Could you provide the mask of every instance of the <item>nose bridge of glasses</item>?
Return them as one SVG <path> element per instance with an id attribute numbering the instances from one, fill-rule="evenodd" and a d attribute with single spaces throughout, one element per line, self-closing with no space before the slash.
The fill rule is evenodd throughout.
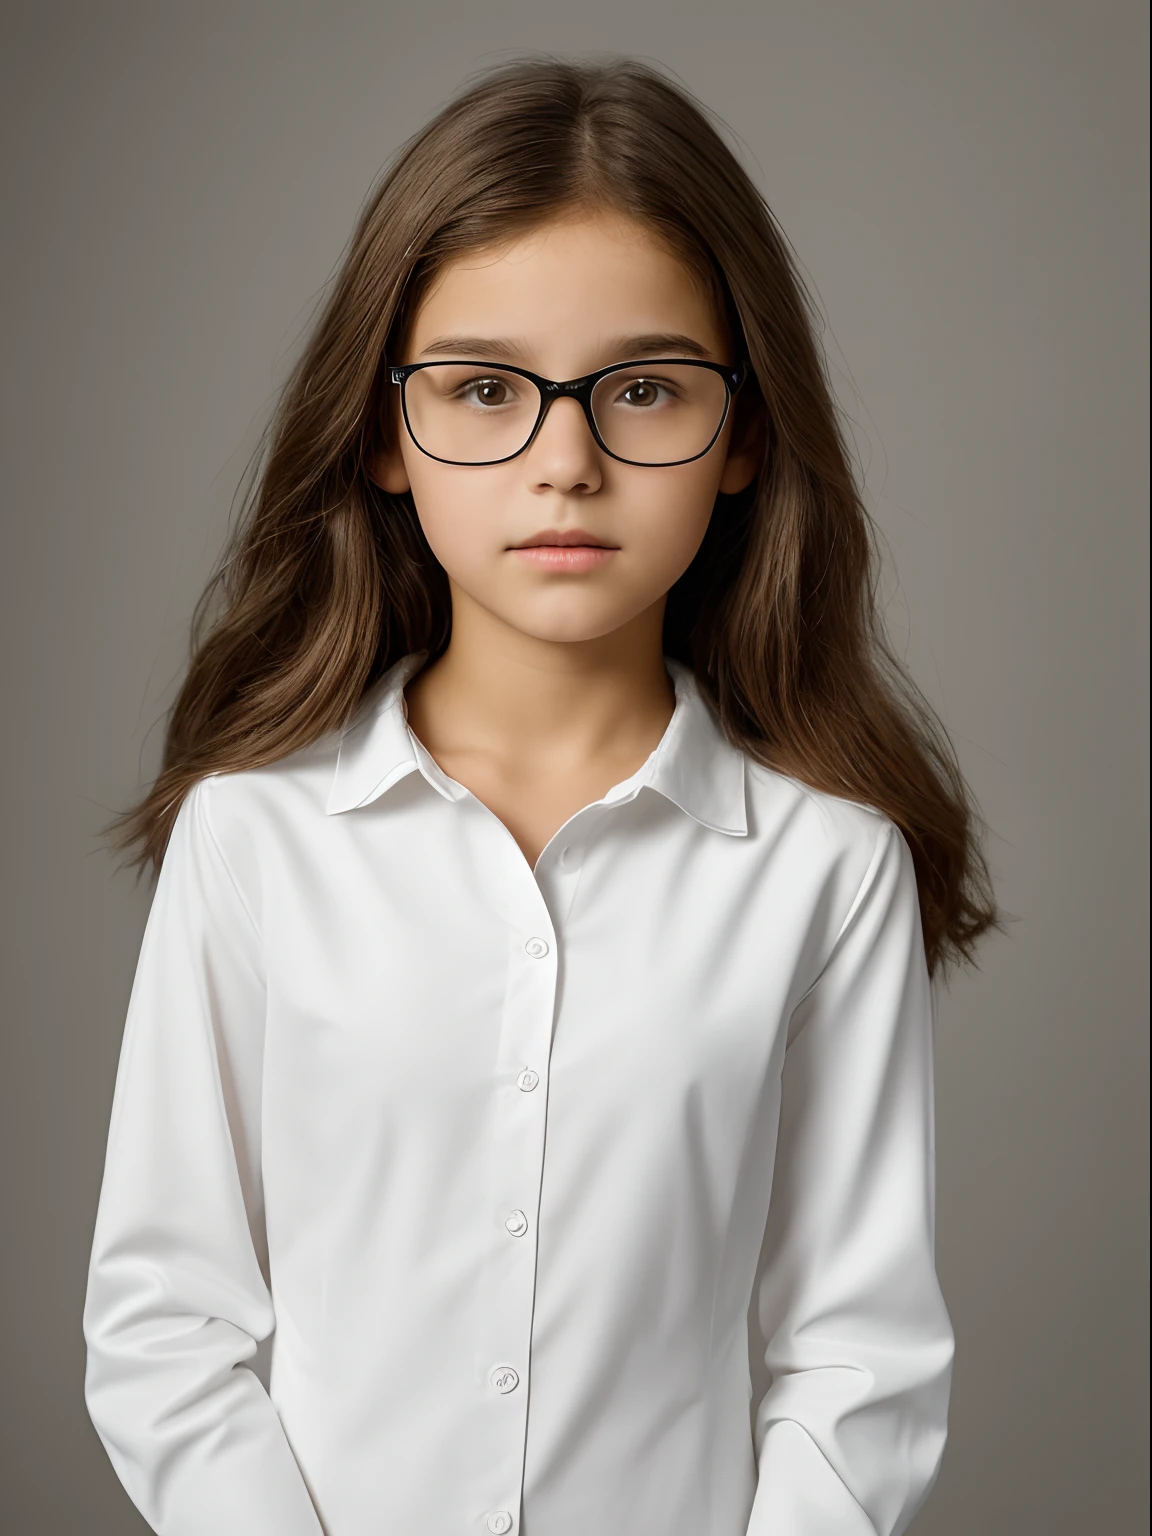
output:
<path id="1" fill-rule="evenodd" d="M 590 379 L 588 375 L 580 378 L 563 381 L 543 381 L 543 394 L 546 399 L 554 399 L 566 396 L 581 400 L 588 396 L 590 389 Z"/>
<path id="2" fill-rule="evenodd" d="M 541 397 L 541 406 L 535 436 L 545 430 L 545 423 L 553 414 L 551 407 L 565 397 L 571 399 L 594 437 L 595 433 L 591 410 L 591 388 L 587 378 L 566 381 L 540 381 L 538 385 Z"/>
<path id="3" fill-rule="evenodd" d="M 541 394 L 541 426 L 544 418 L 550 414 L 550 407 L 562 398 L 570 398 L 579 406 L 589 427 L 595 435 L 592 407 L 593 390 L 599 376 L 595 374 L 563 381 L 537 379 L 537 386 Z"/>

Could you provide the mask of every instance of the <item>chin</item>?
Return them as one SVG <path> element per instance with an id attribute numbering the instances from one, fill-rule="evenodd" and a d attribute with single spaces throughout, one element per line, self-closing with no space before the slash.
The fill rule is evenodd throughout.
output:
<path id="1" fill-rule="evenodd" d="M 566 621 L 552 615 L 542 618 L 527 614 L 506 615 L 504 620 L 523 633 L 543 642 L 562 644 L 579 644 L 599 639 L 614 632 L 628 622 L 632 615 L 627 613 L 618 616 L 601 614 L 573 616 Z"/>

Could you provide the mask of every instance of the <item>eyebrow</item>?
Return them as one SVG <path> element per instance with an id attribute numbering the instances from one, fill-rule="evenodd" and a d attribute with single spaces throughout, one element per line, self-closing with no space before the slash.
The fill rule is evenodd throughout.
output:
<path id="1" fill-rule="evenodd" d="M 643 357 L 674 356 L 711 360 L 710 349 L 683 333 L 654 333 L 616 338 L 604 349 L 615 360 L 624 361 Z M 501 361 L 514 364 L 529 351 L 526 346 L 513 340 L 474 336 L 450 335 L 436 338 L 422 348 L 421 357 L 451 356 L 476 360 Z"/>

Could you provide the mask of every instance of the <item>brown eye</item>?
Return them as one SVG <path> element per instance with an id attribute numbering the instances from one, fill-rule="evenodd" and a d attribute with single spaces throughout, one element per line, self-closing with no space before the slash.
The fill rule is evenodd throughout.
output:
<path id="1" fill-rule="evenodd" d="M 632 382 L 623 393 L 622 398 L 627 404 L 642 407 L 647 407 L 655 404 L 658 397 L 658 387 L 651 382 L 640 379 Z"/>
<path id="2" fill-rule="evenodd" d="M 469 388 L 475 401 L 480 404 L 490 406 L 497 406 L 505 403 L 507 396 L 507 388 L 503 381 L 493 378 L 476 380 Z"/>

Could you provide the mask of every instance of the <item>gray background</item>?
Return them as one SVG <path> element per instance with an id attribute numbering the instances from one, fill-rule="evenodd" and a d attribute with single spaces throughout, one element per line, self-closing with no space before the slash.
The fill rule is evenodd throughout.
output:
<path id="1" fill-rule="evenodd" d="M 142 1532 L 88 1421 L 82 1399 L 81 1301 L 120 1034 L 148 897 L 97 843 L 96 828 L 156 769 L 162 716 L 184 663 L 188 616 L 226 530 L 231 496 L 294 349 L 380 165 L 474 69 L 525 48 L 654 56 L 726 118 L 829 316 L 825 343 L 890 559 L 883 595 L 896 644 L 948 726 L 993 833 L 988 846 L 1002 904 L 1020 918 L 939 1001 L 939 1267 L 959 1337 L 950 1449 L 916 1536 L 1113 1536 L 1144 1530 L 1146 929 L 1146 8 L 1137 0 L 909 0 L 603 3 L 197 4 L 6 6 L 3 155 L 4 836 L 3 1403 L 0 1527 L 34 1536 Z"/>

